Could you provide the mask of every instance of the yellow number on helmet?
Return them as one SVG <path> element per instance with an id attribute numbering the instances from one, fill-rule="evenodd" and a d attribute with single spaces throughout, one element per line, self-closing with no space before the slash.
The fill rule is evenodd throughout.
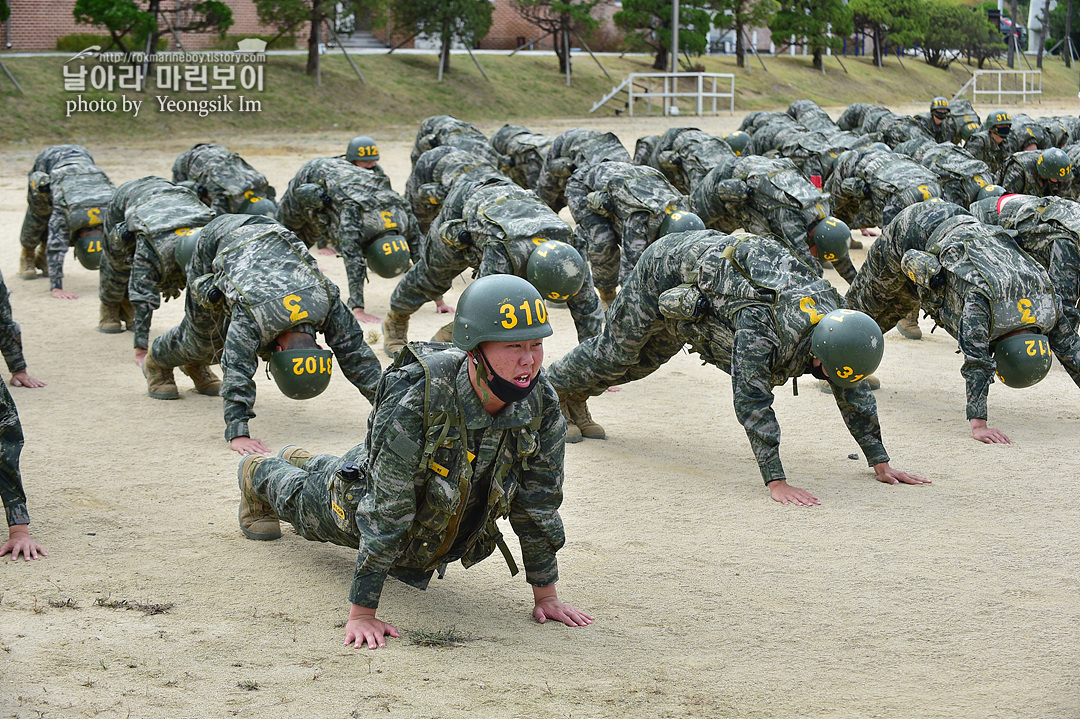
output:
<path id="1" fill-rule="evenodd" d="M 501 323 L 504 328 L 509 329 L 516 327 L 518 323 L 518 319 L 515 313 L 515 307 L 508 303 L 504 303 L 499 308 L 501 313 L 506 317 Z"/>
<path id="2" fill-rule="evenodd" d="M 836 374 L 838 378 L 845 379 L 851 378 L 854 374 L 854 370 L 846 365 L 845 367 L 836 370 Z"/>

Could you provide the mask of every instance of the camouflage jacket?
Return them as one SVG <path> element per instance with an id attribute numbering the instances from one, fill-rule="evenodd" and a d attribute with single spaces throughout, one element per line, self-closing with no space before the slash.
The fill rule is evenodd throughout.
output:
<path id="1" fill-rule="evenodd" d="M 458 182 L 450 192 L 429 234 L 428 242 L 445 242 L 466 256 L 478 277 L 496 274 L 513 274 L 525 278 L 529 257 L 538 244 L 546 240 L 557 240 L 573 245 L 573 230 L 532 192 L 504 179 L 481 183 Z"/>
<path id="2" fill-rule="evenodd" d="M 846 151 L 837 161 L 834 169 L 825 185 L 833 200 L 834 214 L 853 228 L 887 225 L 902 208 L 933 197 L 941 197 L 941 190 L 933 173 L 907 157 L 880 150 L 866 148 Z"/>
<path id="3" fill-rule="evenodd" d="M 554 138 L 549 149 L 535 189 L 540 198 L 553 210 L 558 211 L 567 204 L 564 194 L 567 181 L 577 169 L 604 162 L 632 163 L 631 156 L 613 133 L 582 129 L 571 129 Z"/>
<path id="4" fill-rule="evenodd" d="M 911 116 L 898 116 L 880 125 L 877 132 L 885 143 L 892 147 L 909 140 L 921 137 L 934 140 L 933 134 L 927 131 L 924 126 Z"/>
<path id="5" fill-rule="evenodd" d="M 836 125 L 828 114 L 812 100 L 803 99 L 792 102 L 787 109 L 787 114 L 811 131 L 832 131 L 837 129 Z"/>
<path id="6" fill-rule="evenodd" d="M 538 182 L 545 158 L 554 138 L 533 132 L 522 126 L 505 125 L 492 136 L 491 144 L 502 159 L 501 171 L 520 186 L 526 189 L 535 189 Z"/>
<path id="7" fill-rule="evenodd" d="M 675 136 L 669 145 L 665 146 L 664 135 L 654 151 L 650 165 L 662 172 L 672 185 L 682 193 L 687 194 L 697 187 L 708 173 L 725 159 L 734 159 L 736 156 L 726 142 L 720 138 L 696 129 L 687 129 Z"/>
<path id="8" fill-rule="evenodd" d="M 989 167 L 995 183 L 998 185 L 1006 163 L 1013 153 L 1011 146 L 1007 139 L 998 145 L 992 138 L 988 130 L 980 130 L 972 135 L 970 139 L 965 142 L 964 147 L 972 156 L 984 162 Z"/>
<path id="9" fill-rule="evenodd" d="M 103 215 L 115 188 L 103 170 L 93 164 L 88 152 L 77 146 L 50 147 L 40 155 L 31 176 L 31 185 L 41 192 L 49 192 L 52 211 L 46 248 L 46 260 L 52 290 L 62 287 L 63 265 L 67 250 L 82 233 L 100 228 Z M 50 169 L 37 171 L 38 166 Z"/>
<path id="10" fill-rule="evenodd" d="M 965 149 L 947 142 L 938 144 L 930 143 L 922 146 L 910 155 L 914 160 L 937 175 L 943 200 L 963 206 L 967 206 L 976 200 L 979 190 L 989 184 L 993 184 L 993 178 L 989 167 L 983 162 L 975 158 Z"/>
<path id="11" fill-rule="evenodd" d="M 355 461 L 363 468 L 364 486 L 355 510 L 355 526 L 359 533 L 359 549 L 349 602 L 376 608 L 387 574 L 423 589 L 436 568 L 459 558 L 466 568 L 490 555 L 502 538 L 494 520 L 506 516 L 519 540 L 528 583 L 545 587 L 558 581 L 556 553 L 564 544 L 564 530 L 558 511 L 562 498 L 565 425 L 555 391 L 541 373 L 533 392 L 492 416 L 482 406 L 469 379 L 465 352 L 450 348 L 417 362 L 390 367 L 380 381 L 364 444 L 356 450 Z M 431 439 L 439 434 L 424 411 L 443 410 L 456 425 L 441 445 Z"/>
<path id="12" fill-rule="evenodd" d="M 439 213 L 444 198 L 458 180 L 477 181 L 505 177 L 496 167 L 479 156 L 467 151 L 447 146 L 442 146 L 425 152 L 416 162 L 407 181 L 405 197 L 410 205 L 417 220 L 420 232 L 426 235 L 432 222 Z"/>
<path id="13" fill-rule="evenodd" d="M 746 114 L 738 129 L 753 135 L 762 127 L 774 121 L 786 122 L 793 118 L 785 113 L 764 111 L 755 111 Z"/>
<path id="14" fill-rule="evenodd" d="M 422 154 L 436 147 L 449 146 L 467 151 L 497 168 L 501 165 L 502 159 L 492 146 L 485 135 L 471 123 L 465 122 L 448 115 L 439 115 L 426 118 L 421 122 L 411 155 L 411 161 L 414 166 Z"/>
<path id="15" fill-rule="evenodd" d="M 149 334 L 153 312 L 160 307 L 162 299 L 168 300 L 179 296 L 186 283 L 185 271 L 175 261 L 174 250 L 181 236 L 210 222 L 215 215 L 192 190 L 172 184 L 162 178 L 150 176 L 129 182 L 121 186 L 106 212 L 106 229 L 104 249 L 109 258 L 110 265 L 120 270 L 130 270 L 128 296 L 135 309 L 133 325 L 135 348 L 149 348 Z"/>
<path id="16" fill-rule="evenodd" d="M 1012 114 L 1012 127 L 1009 135 L 1006 139 L 1012 153 L 1035 149 L 1042 150 L 1054 146 L 1052 135 L 1043 124 L 1027 115 L 1022 113 Z M 1036 148 L 1030 148 L 1033 143 Z"/>
<path id="17" fill-rule="evenodd" d="M 10 373 L 18 372 L 26 369 L 27 365 L 23 355 L 21 337 L 21 330 L 19 324 L 14 321 L 9 296 L 9 291 L 0 274 L 0 353 L 2 353 Z"/>
<path id="18" fill-rule="evenodd" d="M 1065 177 L 1056 182 L 1042 177 L 1038 174 L 1038 165 L 1041 158 L 1041 149 L 1014 153 L 1006 162 L 999 183 L 1009 193 L 1039 196 L 1053 196 L 1075 198 L 1076 190 L 1073 173 L 1069 171 Z"/>
<path id="19" fill-rule="evenodd" d="M 945 117 L 940 124 L 935 123 L 932 114 L 929 112 L 913 115 L 912 120 L 929 136 L 937 143 L 952 143 L 958 136 L 958 130 L 955 117 L 951 114 Z"/>
<path id="20" fill-rule="evenodd" d="M 180 154 L 172 165 L 172 181 L 177 184 L 183 184 L 195 190 L 203 201 L 218 214 L 239 213 L 247 200 L 254 197 L 274 199 L 275 194 L 266 177 L 253 168 L 237 154 L 220 145 L 201 143 Z"/>
<path id="21" fill-rule="evenodd" d="M 836 160 L 844 151 L 865 145 L 866 138 L 851 132 L 834 129 L 830 131 L 799 132 L 781 133 L 776 139 L 778 144 L 777 151 L 778 155 L 791 161 L 803 176 L 818 188 L 822 188 Z"/>
<path id="22" fill-rule="evenodd" d="M 322 332 L 344 375 L 371 402 L 382 370 L 353 315 L 341 302 L 337 286 L 323 275 L 301 239 L 274 220 L 262 216 L 226 215 L 205 226 L 188 269 L 189 289 L 194 301 L 219 315 L 219 326 L 226 326 L 221 362 L 226 440 L 249 435 L 247 422 L 254 417 L 255 377 L 259 356 L 268 359 L 280 334 L 287 331 Z"/>
<path id="23" fill-rule="evenodd" d="M 743 155 L 764 155 L 778 148 L 783 138 L 790 137 L 790 132 L 809 132 L 806 128 L 785 114 L 778 114 L 768 122 L 763 124 L 756 129 Z"/>
<path id="24" fill-rule="evenodd" d="M 14 402 L 0 377 L 0 427 L 5 438 L 0 450 L 4 455 L 4 461 L 0 463 L 0 499 L 5 509 L 7 525 L 28 524 L 30 519 L 26 505 L 26 497 L 19 470 L 18 453 L 21 449 L 21 428 Z M 0 275 L 0 348 L 11 374 L 27 369 L 22 352 L 21 333 L 19 325 L 13 319 L 8 290 Z"/>
<path id="25" fill-rule="evenodd" d="M 1062 148 L 1069 144 L 1080 141 L 1080 118 L 1073 116 L 1036 117 L 1036 122 L 1043 126 L 1051 139 L 1051 146 Z"/>

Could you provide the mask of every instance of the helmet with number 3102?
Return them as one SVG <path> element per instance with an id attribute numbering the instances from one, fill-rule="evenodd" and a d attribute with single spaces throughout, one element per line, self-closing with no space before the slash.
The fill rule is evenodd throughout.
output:
<path id="1" fill-rule="evenodd" d="M 812 333 L 812 354 L 822 363 L 831 383 L 839 387 L 850 387 L 869 376 L 877 369 L 883 356 L 884 346 L 883 334 L 875 321 L 863 312 L 847 309 L 837 309 L 829 313 L 818 322 Z"/>
<path id="2" fill-rule="evenodd" d="M 526 279 L 513 275 L 497 274 L 482 277 L 473 282 L 460 296 L 453 325 L 452 342 L 459 349 L 470 351 L 483 341 L 508 342 L 545 338 L 553 333 L 547 314 L 547 308 L 537 289 Z"/>

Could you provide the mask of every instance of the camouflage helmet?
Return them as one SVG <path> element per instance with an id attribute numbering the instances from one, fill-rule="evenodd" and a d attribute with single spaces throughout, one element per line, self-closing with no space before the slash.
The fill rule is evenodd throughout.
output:
<path id="1" fill-rule="evenodd" d="M 980 201 L 989 198 L 995 198 L 1000 196 L 1006 194 L 1005 188 L 999 185 L 993 184 L 988 184 L 981 187 L 977 194 L 976 201 Z"/>
<path id="2" fill-rule="evenodd" d="M 551 335 L 553 331 L 548 320 L 546 305 L 535 287 L 525 279 L 514 275 L 496 274 L 482 277 L 473 282 L 460 296 L 453 324 L 452 343 L 460 349 L 468 351 L 485 341 L 514 341 L 544 338 Z"/>
<path id="3" fill-rule="evenodd" d="M 298 400 L 309 399 L 321 394 L 329 384 L 332 372 L 333 353 L 329 349 L 315 348 L 279 350 L 272 353 L 268 364 L 271 374 L 282 393 L 289 398 Z"/>
<path id="4" fill-rule="evenodd" d="M 979 123 L 974 121 L 970 121 L 963 125 L 959 130 L 960 138 L 965 142 L 971 139 L 971 138 L 981 127 Z"/>
<path id="5" fill-rule="evenodd" d="M 79 262 L 84 268 L 94 271 L 99 270 L 103 249 L 102 239 L 104 235 L 101 227 L 99 226 L 82 232 L 74 243 L 74 252 Z"/>
<path id="6" fill-rule="evenodd" d="M 676 209 L 668 214 L 661 223 L 658 233 L 658 237 L 662 237 L 668 234 L 707 229 L 701 219 L 697 214 L 690 212 Z"/>
<path id="7" fill-rule="evenodd" d="M 531 253 L 526 268 L 526 278 L 540 293 L 544 298 L 556 301 L 564 301 L 578 292 L 584 283 L 586 268 L 585 261 L 577 250 L 567 243 L 555 240 L 547 240 L 538 245 Z"/>
<path id="8" fill-rule="evenodd" d="M 378 147 L 374 139 L 367 136 L 358 136 L 351 140 L 346 148 L 345 159 L 350 162 L 359 161 L 378 161 L 380 158 Z"/>
<path id="9" fill-rule="evenodd" d="M 832 384 L 839 387 L 850 387 L 872 374 L 880 364 L 884 348 L 883 334 L 875 321 L 863 312 L 847 309 L 836 309 L 819 320 L 812 333 L 812 354 L 820 361 Z"/>
<path id="10" fill-rule="evenodd" d="M 851 234 L 850 227 L 843 221 L 830 215 L 818 221 L 811 230 L 811 240 L 818 249 L 818 257 L 823 260 L 832 261 L 848 256 L 849 252 L 849 242 Z"/>
<path id="11" fill-rule="evenodd" d="M 1013 123 L 1011 116 L 1007 111 L 1001 110 L 996 110 L 988 115 L 984 122 L 984 127 L 989 130 L 994 130 L 996 134 L 1002 137 L 1008 135 Z M 994 129 L 998 127 L 1005 127 L 1009 129 L 1000 132 Z"/>
<path id="12" fill-rule="evenodd" d="M 1050 148 L 1042 151 L 1037 161 L 1037 174 L 1044 179 L 1056 180 L 1060 181 L 1070 177 L 1072 170 L 1071 159 L 1067 153 L 1058 148 Z"/>
<path id="13" fill-rule="evenodd" d="M 182 228 L 176 232 L 181 235 L 174 248 L 174 258 L 177 264 L 182 268 L 186 268 L 190 261 L 194 253 L 197 243 L 203 228 Z"/>
<path id="14" fill-rule="evenodd" d="M 950 105 L 948 99 L 942 96 L 938 96 L 932 99 L 930 107 L 930 112 L 939 117 L 944 117 L 948 115 Z"/>
<path id="15" fill-rule="evenodd" d="M 277 210 L 276 202 L 268 197 L 245 193 L 245 197 L 240 207 L 238 214 L 255 215 L 262 215 L 275 218 Z"/>
<path id="16" fill-rule="evenodd" d="M 326 193 L 320 185 L 313 183 L 303 183 L 295 188 L 294 193 L 295 198 L 300 205 L 307 209 L 320 209 L 326 205 Z"/>
<path id="17" fill-rule="evenodd" d="M 369 243 L 364 252 L 365 259 L 368 267 L 381 277 L 390 278 L 403 274 L 410 267 L 411 259 L 409 246 L 405 237 L 399 234 L 385 234 Z"/>
<path id="18" fill-rule="evenodd" d="M 751 134 L 738 130 L 721 137 L 737 156 L 741 156 L 751 142 Z"/>
<path id="19" fill-rule="evenodd" d="M 1018 388 L 1030 387 L 1043 379 L 1051 368 L 1052 358 L 1048 336 L 1041 334 L 1021 333 L 1009 336 L 997 342 L 993 352 L 997 367 L 997 374 L 1000 380 L 1009 387 Z"/>

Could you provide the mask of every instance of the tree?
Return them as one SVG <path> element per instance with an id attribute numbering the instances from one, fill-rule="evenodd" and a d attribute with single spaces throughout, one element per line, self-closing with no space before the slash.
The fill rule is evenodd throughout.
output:
<path id="1" fill-rule="evenodd" d="M 852 13 L 854 28 L 869 32 L 873 36 L 874 52 L 874 62 L 880 68 L 882 64 L 882 57 L 887 37 L 899 46 L 911 46 L 920 40 L 927 30 L 925 2 L 921 0 L 850 0 L 848 6 Z"/>
<path id="2" fill-rule="evenodd" d="M 999 55 L 1005 48 L 1000 32 L 987 18 L 984 9 L 966 7 L 958 0 L 927 0 L 925 6 L 927 25 L 920 43 L 922 53 L 927 63 L 933 66 L 947 68 L 952 59 L 948 56 L 950 51 L 959 51 L 978 59 L 981 68 L 986 59 Z"/>
<path id="3" fill-rule="evenodd" d="M 319 72 L 319 47 L 325 43 L 323 32 L 327 19 L 334 11 L 336 3 L 331 0 L 253 0 L 260 22 L 264 25 L 277 28 L 279 36 L 284 35 L 306 22 L 310 23 L 306 72 L 309 76 L 317 76 Z M 382 0 L 347 0 L 341 4 L 344 14 L 376 11 L 382 7 Z"/>
<path id="4" fill-rule="evenodd" d="M 618 27 L 634 34 L 655 52 L 654 69 L 664 71 L 668 69 L 668 53 L 671 45 L 673 4 L 671 0 L 623 0 L 623 10 L 614 13 L 613 20 Z M 707 46 L 707 35 L 712 23 L 710 15 L 704 8 L 709 4 L 704 0 L 681 0 L 680 12 L 679 47 L 686 59 L 683 67 L 690 68 L 689 56 L 703 54 Z"/>
<path id="5" fill-rule="evenodd" d="M 601 0 L 515 0 L 516 9 L 529 23 L 552 35 L 555 52 L 559 61 L 559 73 L 568 73 L 570 59 L 565 50 L 573 44 L 571 34 L 597 28 L 599 23 L 592 15 L 592 11 Z"/>
<path id="6" fill-rule="evenodd" d="M 151 51 L 156 50 L 159 38 L 169 32 L 169 26 L 159 25 L 160 0 L 148 0 L 143 3 L 132 0 L 76 0 L 73 13 L 77 23 L 101 26 L 108 30 L 113 44 L 126 52 L 143 49 L 148 39 Z M 233 24 L 231 9 L 225 3 L 214 0 L 178 0 L 176 18 L 187 18 L 182 24 L 173 23 L 171 28 L 177 32 L 218 32 L 223 38 L 228 28 Z M 126 39 L 132 43 L 131 47 L 124 43 Z"/>
<path id="7" fill-rule="evenodd" d="M 0 22 L 6 22 L 10 15 L 10 9 L 7 0 L 0 0 Z"/>
<path id="8" fill-rule="evenodd" d="M 449 69 L 451 47 L 455 40 L 471 47 L 476 45 L 489 31 L 492 21 L 492 5 L 490 0 L 391 0 L 391 14 L 395 30 L 437 37 L 440 41 L 440 73 L 445 72 Z"/>
<path id="9" fill-rule="evenodd" d="M 854 30 L 851 10 L 840 0 L 781 0 L 781 8 L 768 26 L 775 38 L 794 38 L 788 44 L 800 47 L 806 47 L 813 52 L 813 66 L 817 69 L 823 69 L 823 55 L 826 48 L 837 49 L 841 47 L 844 38 L 852 34 Z"/>
<path id="10" fill-rule="evenodd" d="M 1061 37 L 1071 39 L 1072 47 L 1071 49 L 1068 42 L 1063 45 L 1061 51 L 1064 56 L 1066 67 L 1072 67 L 1072 54 L 1070 50 L 1080 47 L 1080 34 L 1074 33 L 1074 29 L 1080 26 L 1074 23 L 1080 18 L 1076 18 L 1077 12 L 1073 0 L 1068 0 L 1068 3 L 1059 3 L 1050 13 L 1050 33 L 1052 37 Z"/>
<path id="11" fill-rule="evenodd" d="M 719 11 L 714 17 L 714 23 L 717 28 L 726 30 L 733 29 L 736 36 L 736 42 L 735 46 L 737 67 L 745 67 L 745 58 L 746 48 L 744 41 L 747 27 L 764 27 L 779 8 L 778 0 L 715 0 L 711 5 Z"/>

